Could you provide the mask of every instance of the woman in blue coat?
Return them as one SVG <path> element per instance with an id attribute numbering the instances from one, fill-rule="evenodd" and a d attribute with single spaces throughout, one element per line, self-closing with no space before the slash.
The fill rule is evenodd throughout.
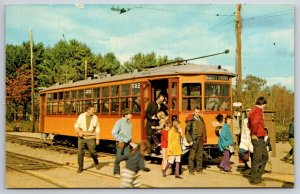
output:
<path id="1" fill-rule="evenodd" d="M 224 124 L 220 132 L 220 135 L 218 141 L 218 147 L 221 152 L 223 152 L 224 157 L 220 164 L 220 166 L 223 170 L 227 172 L 231 172 L 230 159 L 230 154 L 231 156 L 230 150 L 230 146 L 233 146 L 234 142 L 233 141 L 232 135 L 230 129 L 230 124 L 232 120 L 232 116 L 231 115 L 227 115 L 224 120 Z"/>

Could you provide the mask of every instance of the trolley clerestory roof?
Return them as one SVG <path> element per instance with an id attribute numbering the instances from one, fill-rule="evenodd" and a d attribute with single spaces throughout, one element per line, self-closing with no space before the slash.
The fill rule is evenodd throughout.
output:
<path id="1" fill-rule="evenodd" d="M 203 74 L 208 75 L 226 75 L 231 77 L 235 77 L 235 74 L 225 69 L 220 68 L 216 65 L 201 65 L 189 63 L 185 64 L 180 64 L 160 66 L 143 70 L 143 71 L 128 73 L 100 78 L 94 79 L 89 79 L 72 82 L 59 85 L 57 84 L 51 86 L 39 92 L 51 90 L 81 86 L 93 84 L 111 82 L 138 78 L 151 77 L 159 76 L 188 75 L 186 74 L 193 75 L 199 75 Z"/>

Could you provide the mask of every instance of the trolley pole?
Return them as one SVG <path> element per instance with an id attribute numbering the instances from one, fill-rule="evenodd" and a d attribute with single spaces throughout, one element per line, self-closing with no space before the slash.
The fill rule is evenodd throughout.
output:
<path id="1" fill-rule="evenodd" d="M 32 34 L 32 30 L 30 30 L 30 51 L 31 61 L 30 59 L 31 63 L 31 110 L 32 126 L 32 133 L 36 132 L 35 131 L 34 118 L 34 77 L 33 60 L 33 45 Z"/>
<path id="2" fill-rule="evenodd" d="M 242 47 L 241 38 L 242 27 L 241 10 L 241 4 L 237 4 L 236 7 L 236 17 L 235 24 L 236 42 L 236 77 L 237 95 L 237 102 L 242 102 L 242 71 L 241 64 L 242 66 L 241 51 Z"/>

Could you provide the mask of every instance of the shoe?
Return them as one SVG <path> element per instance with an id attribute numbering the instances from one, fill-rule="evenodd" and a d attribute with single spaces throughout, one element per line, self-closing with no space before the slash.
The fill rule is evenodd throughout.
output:
<path id="1" fill-rule="evenodd" d="M 119 178 L 120 178 L 120 174 L 114 174 L 114 177 Z"/>
<path id="2" fill-rule="evenodd" d="M 178 175 L 175 175 L 175 178 L 182 179 L 184 178 Z"/>
<path id="3" fill-rule="evenodd" d="M 100 164 L 99 163 L 95 165 L 96 169 L 99 170 L 100 168 Z"/>
<path id="4" fill-rule="evenodd" d="M 256 183 L 251 181 L 250 184 L 252 185 L 261 186 L 265 186 L 267 185 L 263 182 L 258 182 Z"/>
<path id="5" fill-rule="evenodd" d="M 77 173 L 81 173 L 83 170 L 82 169 L 78 169 L 77 172 Z"/>
<path id="6" fill-rule="evenodd" d="M 201 171 L 196 171 L 197 174 L 206 174 L 206 173 L 202 171 L 204 170 L 199 170 Z"/>
<path id="7" fill-rule="evenodd" d="M 242 170 L 242 171 L 246 171 L 252 169 L 248 166 L 245 166 Z"/>
<path id="8" fill-rule="evenodd" d="M 194 171 L 190 171 L 189 174 L 191 175 L 195 175 L 195 172 Z"/>
<path id="9" fill-rule="evenodd" d="M 166 173 L 163 169 L 162 171 L 162 176 L 165 177 L 166 177 Z"/>

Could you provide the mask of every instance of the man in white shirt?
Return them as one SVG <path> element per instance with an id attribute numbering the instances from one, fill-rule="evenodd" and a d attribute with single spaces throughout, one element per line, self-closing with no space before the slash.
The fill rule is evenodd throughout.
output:
<path id="1" fill-rule="evenodd" d="M 86 149 L 88 149 L 94 161 L 94 163 L 97 169 L 101 169 L 97 158 L 96 145 L 98 145 L 100 141 L 100 129 L 97 116 L 93 114 L 95 114 L 95 109 L 93 106 L 89 106 L 86 112 L 80 114 L 75 124 L 75 130 L 78 135 L 78 171 L 76 172 L 81 173 L 83 170 L 83 166 L 84 156 Z"/>

